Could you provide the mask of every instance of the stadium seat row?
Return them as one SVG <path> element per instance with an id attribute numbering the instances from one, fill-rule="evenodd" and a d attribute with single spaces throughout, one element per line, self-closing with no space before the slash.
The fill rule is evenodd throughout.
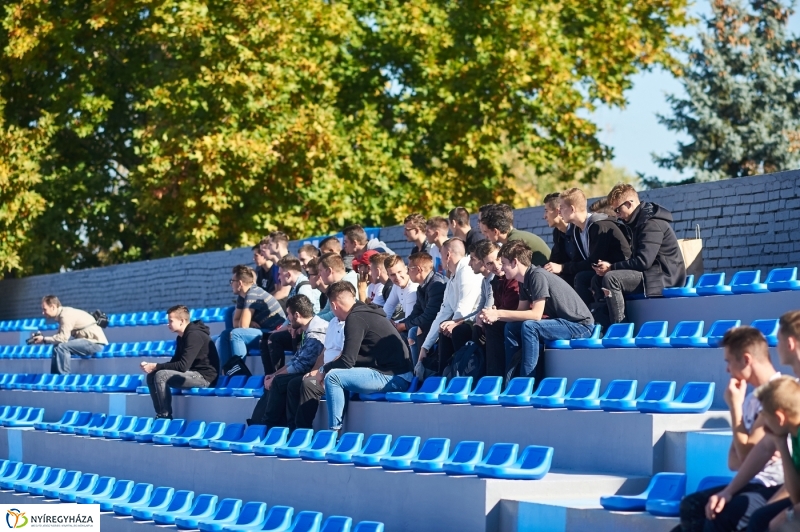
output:
<path id="1" fill-rule="evenodd" d="M 90 357 L 94 358 L 134 357 L 141 356 L 172 356 L 175 348 L 175 341 L 163 341 L 156 341 L 116 343 L 111 343 L 105 346 L 103 350 Z M 0 346 L 0 358 L 9 359 L 51 358 L 54 346 L 50 344 L 42 344 L 38 345 L 12 345 Z M 75 356 L 72 358 L 88 358 Z"/>
<path id="2" fill-rule="evenodd" d="M 725 283 L 725 273 L 707 273 L 702 275 L 695 286 L 693 275 L 689 275 L 683 287 L 668 288 L 663 290 L 663 297 L 690 297 L 714 295 L 748 294 L 800 290 L 800 282 L 797 278 L 797 267 L 790 267 L 786 268 L 778 268 L 771 270 L 762 284 L 761 279 L 761 270 L 740 271 L 734 274 L 730 284 Z"/>
<path id="3" fill-rule="evenodd" d="M 670 324 L 666 321 L 654 321 L 644 323 L 634 338 L 634 323 L 622 323 L 612 324 L 601 339 L 601 325 L 596 325 L 591 337 L 578 339 L 548 341 L 546 347 L 552 349 L 592 349 L 615 348 L 664 348 L 668 347 L 693 348 L 718 347 L 725 333 L 730 329 L 741 325 L 741 320 L 719 320 L 713 323 L 707 333 L 703 335 L 705 322 L 701 321 L 683 321 L 678 323 L 670 334 L 668 329 Z M 766 338 L 769 346 L 776 346 L 779 323 L 779 319 L 761 319 L 752 321 L 751 326 L 760 330 Z"/>
<path id="4" fill-rule="evenodd" d="M 112 314 L 108 314 L 108 327 L 122 327 L 152 325 L 167 325 L 166 311 L 152 311 L 150 312 L 139 312 Z M 57 329 L 57 323 L 47 322 L 45 318 L 28 318 L 30 319 L 0 321 L 0 332 L 5 332 L 47 330 Z M 225 306 L 216 308 L 191 309 L 190 316 L 192 320 L 202 320 L 207 323 L 224 322 Z"/>
<path id="5" fill-rule="evenodd" d="M 241 375 L 230 377 L 226 375 L 222 375 L 217 380 L 216 387 L 180 389 L 172 389 L 174 395 L 217 396 L 254 397 L 262 397 L 264 390 L 264 375 L 241 376 Z M 149 394 L 149 390 L 147 386 L 140 386 L 135 391 L 141 394 Z"/>
<path id="6" fill-rule="evenodd" d="M 383 523 L 364 521 L 352 528 L 352 519 L 344 516 L 329 516 L 323 524 L 321 512 L 304 511 L 294 515 L 293 507 L 275 506 L 268 508 L 264 502 L 249 502 L 245 504 L 239 499 L 218 499 L 216 495 L 202 494 L 196 497 L 193 491 L 175 490 L 170 487 L 155 487 L 151 484 L 141 483 L 76 471 L 5 460 L 0 462 L 0 488 L 59 500 L 66 503 L 99 504 L 101 511 L 131 517 L 138 521 L 153 521 L 159 525 L 175 525 L 180 529 L 197 529 L 210 531 L 339 532 L 383 532 Z"/>
<path id="7" fill-rule="evenodd" d="M 80 374 L 61 375 L 51 374 L 0 374 L 0 389 L 13 390 L 53 391 L 72 392 L 100 392 L 133 393 L 141 386 L 145 379 L 145 374 L 129 375 L 124 374 L 116 375 L 102 375 Z"/>

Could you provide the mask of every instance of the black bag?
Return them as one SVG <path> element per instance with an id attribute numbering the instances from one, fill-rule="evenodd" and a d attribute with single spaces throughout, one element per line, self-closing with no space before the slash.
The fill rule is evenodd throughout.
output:
<path id="1" fill-rule="evenodd" d="M 246 377 L 252 376 L 252 374 L 242 358 L 237 356 L 232 356 L 222 368 L 222 373 L 230 377 L 242 375 Z"/>
<path id="2" fill-rule="evenodd" d="M 469 341 L 465 345 L 455 352 L 449 365 L 443 371 L 443 376 L 449 379 L 460 376 L 471 376 L 475 382 L 484 375 L 485 361 L 485 356 L 483 348 L 479 343 Z"/>
<path id="3" fill-rule="evenodd" d="M 108 325 L 108 315 L 100 310 L 96 310 L 90 314 L 95 320 L 97 325 L 105 329 Z"/>

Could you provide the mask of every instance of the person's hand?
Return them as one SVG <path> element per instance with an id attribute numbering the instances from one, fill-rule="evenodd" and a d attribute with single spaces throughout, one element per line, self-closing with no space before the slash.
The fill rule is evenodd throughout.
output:
<path id="1" fill-rule="evenodd" d="M 318 370 L 312 370 L 304 375 L 304 378 L 309 378 L 314 377 L 318 374 Z"/>
<path id="2" fill-rule="evenodd" d="M 406 332 L 407 330 L 406 324 L 403 322 L 392 322 L 398 332 Z"/>
<path id="3" fill-rule="evenodd" d="M 264 379 L 264 386 L 265 390 L 269 391 L 275 375 L 273 374 L 269 374 L 271 375 L 266 375 Z"/>
<path id="4" fill-rule="evenodd" d="M 727 489 L 723 489 L 723 490 L 711 496 L 709 499 L 705 509 L 706 519 L 712 520 L 720 513 L 722 512 L 727 502 L 731 499 L 731 494 L 727 493 Z"/>
<path id="5" fill-rule="evenodd" d="M 155 372 L 156 364 L 154 363 L 141 362 L 141 367 L 144 372 L 148 374 L 153 372 L 154 370 Z"/>
<path id="6" fill-rule="evenodd" d="M 596 265 L 592 265 L 595 272 L 598 276 L 603 277 L 607 272 L 611 270 L 611 264 L 607 262 L 603 261 L 597 261 Z"/>
<path id="7" fill-rule="evenodd" d="M 420 358 L 416 365 L 414 369 L 414 374 L 420 381 L 424 379 L 425 371 L 425 369 L 422 363 L 422 358 Z"/>
<path id="8" fill-rule="evenodd" d="M 555 274 L 559 274 L 563 271 L 563 266 L 559 264 L 550 262 L 546 263 L 543 268 L 547 271 L 548 271 Z"/>
<path id="9" fill-rule="evenodd" d="M 37 335 L 33 337 L 32 338 L 33 343 L 37 345 L 45 343 L 44 342 L 44 337 L 41 335 Z"/>
<path id="10" fill-rule="evenodd" d="M 494 306 L 490 309 L 485 309 L 481 312 L 479 316 L 482 321 L 487 324 L 491 325 L 498 321 L 499 314 Z"/>
<path id="11" fill-rule="evenodd" d="M 324 387 L 324 382 L 325 374 L 323 373 L 317 372 L 315 376 L 317 386 Z"/>
<path id="12" fill-rule="evenodd" d="M 451 320 L 440 323 L 440 332 L 446 336 L 451 337 L 454 329 L 458 324 L 454 321 Z"/>
<path id="13" fill-rule="evenodd" d="M 747 382 L 742 379 L 731 378 L 724 392 L 724 400 L 730 408 L 737 407 L 741 407 L 743 404 L 745 399 L 747 387 Z"/>

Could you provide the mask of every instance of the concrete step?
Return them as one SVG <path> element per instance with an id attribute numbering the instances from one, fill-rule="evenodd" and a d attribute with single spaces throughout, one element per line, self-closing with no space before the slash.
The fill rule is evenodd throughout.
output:
<path id="1" fill-rule="evenodd" d="M 176 334 L 168 329 L 167 325 L 145 325 L 141 326 L 109 327 L 103 330 L 110 343 L 123 342 L 153 341 L 160 340 L 175 340 Z M 24 344 L 25 340 L 30 337 L 32 331 L 24 331 L 18 332 L 0 332 L 0 345 L 11 345 Z M 225 326 L 222 322 L 206 323 L 209 328 L 212 336 L 218 335 L 224 330 Z M 56 331 L 45 331 L 45 335 L 52 335 Z"/>
<path id="2" fill-rule="evenodd" d="M 140 365 L 142 361 L 164 363 L 169 361 L 170 357 L 141 356 L 131 357 L 86 358 L 75 356 L 71 357 L 71 373 L 78 374 L 142 374 Z M 18 359 L 0 359 L 0 373 L 51 373 L 51 358 L 28 359 L 20 358 Z M 247 356 L 246 363 L 252 374 L 263 374 L 263 365 L 259 356 Z"/>

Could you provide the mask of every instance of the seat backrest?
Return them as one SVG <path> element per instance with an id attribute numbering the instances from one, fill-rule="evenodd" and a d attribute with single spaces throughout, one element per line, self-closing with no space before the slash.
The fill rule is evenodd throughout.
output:
<path id="1" fill-rule="evenodd" d="M 232 424 L 228 424 L 219 440 L 226 441 L 236 441 L 240 439 L 244 433 L 246 425 L 242 423 L 236 423 Z"/>
<path id="2" fill-rule="evenodd" d="M 565 393 L 567 378 L 559 378 L 551 377 L 543 379 L 535 393 L 536 397 L 556 397 L 561 396 Z"/>
<path id="3" fill-rule="evenodd" d="M 599 379 L 592 379 L 582 378 L 576 380 L 566 397 L 576 399 L 586 398 L 593 395 L 597 395 L 599 391 L 600 381 Z"/>
<path id="4" fill-rule="evenodd" d="M 520 462 L 520 467 L 524 469 L 532 469 L 552 459 L 553 452 L 553 448 L 544 446 L 531 445 L 526 448 L 519 460 Z"/>
<path id="5" fill-rule="evenodd" d="M 396 439 L 390 452 L 390 456 L 404 456 L 414 451 L 419 447 L 420 437 L 416 436 L 401 436 Z"/>
<path id="6" fill-rule="evenodd" d="M 66 472 L 64 477 L 59 485 L 60 488 L 65 488 L 69 486 L 73 485 L 79 480 L 82 475 L 81 471 L 74 470 L 70 470 Z"/>
<path id="7" fill-rule="evenodd" d="M 637 338 L 653 338 L 666 337 L 668 329 L 668 321 L 651 321 L 643 324 L 636 337 Z"/>
<path id="8" fill-rule="evenodd" d="M 732 286 L 747 285 L 751 285 L 760 282 L 761 270 L 751 270 L 749 271 L 740 271 L 734 274 L 730 284 Z"/>
<path id="9" fill-rule="evenodd" d="M 189 516 L 195 516 L 203 514 L 216 507 L 219 498 L 215 495 L 209 494 L 202 494 L 194 499 L 192 508 Z"/>
<path id="10" fill-rule="evenodd" d="M 92 428 L 97 427 L 101 427 L 105 421 L 106 415 L 103 413 L 94 413 L 89 421 L 88 426 Z"/>
<path id="11" fill-rule="evenodd" d="M 323 449 L 327 447 L 332 443 L 335 443 L 338 433 L 335 431 L 325 430 L 321 430 L 315 434 L 310 446 L 311 449 Z"/>
<path id="12" fill-rule="evenodd" d="M 194 498 L 194 492 L 187 490 L 180 490 L 175 492 L 169 505 L 166 511 L 176 511 L 180 509 L 186 505 L 191 503 Z"/>
<path id="13" fill-rule="evenodd" d="M 83 426 L 89 423 L 91 419 L 93 414 L 91 412 L 81 411 L 75 419 L 70 425 L 77 426 Z"/>
<path id="14" fill-rule="evenodd" d="M 187 435 L 193 435 L 204 432 L 205 426 L 205 421 L 193 420 L 188 423 L 184 424 L 179 434 L 180 436 Z"/>
<path id="15" fill-rule="evenodd" d="M 155 434 L 159 434 L 166 430 L 169 426 L 171 420 L 164 418 L 158 418 L 153 421 L 151 428 L 150 433 Z"/>
<path id="16" fill-rule="evenodd" d="M 251 501 L 245 504 L 242 509 L 236 522 L 238 524 L 246 524 L 251 522 L 264 515 L 266 512 L 267 503 Z"/>
<path id="17" fill-rule="evenodd" d="M 148 506 L 152 507 L 161 505 L 168 501 L 173 497 L 175 489 L 171 487 L 158 487 L 154 492 Z"/>
<path id="18" fill-rule="evenodd" d="M 449 438 L 429 438 L 423 445 L 417 458 L 419 460 L 430 460 L 447 454 L 449 450 L 450 442 Z"/>
<path id="19" fill-rule="evenodd" d="M 715 487 L 720 487 L 727 486 L 733 478 L 732 476 L 709 476 L 703 478 L 699 483 L 697 488 L 697 492 L 706 490 Z"/>
<path id="20" fill-rule="evenodd" d="M 222 500 L 218 507 L 213 520 L 217 521 L 226 519 L 234 515 L 238 515 L 240 513 L 242 506 L 242 501 L 238 499 L 227 498 Z"/>
<path id="21" fill-rule="evenodd" d="M 82 475 L 79 483 L 76 489 L 78 491 L 86 490 L 92 488 L 98 481 L 100 477 L 96 474 L 85 474 Z"/>
<path id="22" fill-rule="evenodd" d="M 655 481 L 651 489 L 647 498 L 649 500 L 679 500 L 685 494 L 686 480 L 686 475 L 682 473 L 660 473 L 656 475 Z"/>
<path id="23" fill-rule="evenodd" d="M 111 428 L 120 421 L 120 416 L 116 415 L 111 415 L 107 416 L 103 425 L 102 426 L 103 429 L 109 429 Z"/>
<path id="24" fill-rule="evenodd" d="M 673 381 L 651 381 L 646 387 L 639 400 L 658 401 L 667 400 L 671 400 L 674 394 L 676 383 Z"/>
<path id="25" fill-rule="evenodd" d="M 534 381 L 534 378 L 526 377 L 517 377 L 513 378 L 503 393 L 505 395 L 518 395 L 527 391 L 532 385 Z"/>
<path id="26" fill-rule="evenodd" d="M 702 336 L 704 328 L 704 321 L 682 321 L 677 324 L 671 335 L 672 338 L 698 338 Z"/>
<path id="27" fill-rule="evenodd" d="M 286 442 L 287 438 L 288 440 L 289 429 L 285 427 L 271 427 L 264 438 L 263 445 L 279 445 Z M 343 440 L 347 435 L 346 433 L 343 437 Z"/>
<path id="28" fill-rule="evenodd" d="M 449 459 L 450 462 L 457 463 L 463 463 L 482 458 L 484 446 L 483 441 L 461 441 L 456 447 L 453 453 Z"/>
<path id="29" fill-rule="evenodd" d="M 231 378 L 227 375 L 223 375 L 218 377 L 216 385 L 216 388 L 222 388 L 226 387 L 230 379 Z"/>
<path id="30" fill-rule="evenodd" d="M 450 380 L 444 393 L 462 393 L 469 392 L 472 385 L 473 377 L 469 376 L 458 376 L 460 377 L 455 377 Z"/>
<path id="31" fill-rule="evenodd" d="M 440 392 L 442 388 L 446 382 L 446 377 L 435 376 L 433 377 L 428 377 L 423 383 L 420 389 L 419 388 L 419 393 L 433 393 Z"/>
<path id="32" fill-rule="evenodd" d="M 485 376 L 480 379 L 475 389 L 472 393 L 474 395 L 482 395 L 494 393 L 497 393 L 502 383 L 502 377 L 494 376 Z"/>
<path id="33" fill-rule="evenodd" d="M 707 287 L 720 286 L 725 284 L 725 272 L 717 272 L 715 273 L 706 273 L 701 276 L 697 283 L 696 288 Z"/>
<path id="34" fill-rule="evenodd" d="M 313 436 L 313 429 L 296 429 L 292 434 L 286 445 L 288 447 L 297 447 L 303 445 L 307 441 Z"/>
<path id="35" fill-rule="evenodd" d="M 138 419 L 133 429 L 134 432 L 142 432 L 147 431 L 151 429 L 154 422 L 153 418 L 143 417 Z"/>
<path id="36" fill-rule="evenodd" d="M 501 465 L 506 464 L 510 461 L 515 460 L 518 452 L 518 444 L 504 443 L 496 443 L 490 448 L 484 461 L 485 465 Z"/>
<path id="37" fill-rule="evenodd" d="M 185 420 L 181 419 L 173 419 L 169 421 L 169 425 L 167 429 L 164 434 L 168 436 L 173 436 L 178 434 L 181 430 L 185 424 Z"/>
<path id="38" fill-rule="evenodd" d="M 251 375 L 247 380 L 243 388 L 250 389 L 257 389 L 263 386 L 264 379 L 264 375 Z"/>
<path id="39" fill-rule="evenodd" d="M 637 385 L 637 380 L 615 380 L 610 382 L 608 387 L 604 394 L 605 399 L 614 400 L 622 399 L 635 392 Z"/>
<path id="40" fill-rule="evenodd" d="M 688 382 L 683 388 L 676 400 L 683 403 L 697 403 L 706 399 L 711 394 L 712 394 L 716 383 L 708 382 Z"/>
<path id="41" fill-rule="evenodd" d="M 226 388 L 230 388 L 230 389 L 243 387 L 246 381 L 246 377 L 242 375 L 236 375 L 238 376 L 231 377 L 226 386 Z"/>
<path id="42" fill-rule="evenodd" d="M 784 282 L 793 281 L 797 279 L 797 267 L 792 267 L 790 268 L 777 268 L 770 271 L 766 279 L 766 283 Z"/>
<path id="43" fill-rule="evenodd" d="M 707 332 L 707 337 L 721 337 L 730 329 L 741 325 L 741 320 L 718 320 L 713 323 L 710 328 L 708 334 Z"/>
<path id="44" fill-rule="evenodd" d="M 604 339 L 619 338 L 632 338 L 634 330 L 634 323 L 615 323 L 610 326 L 606 332 Z"/>
<path id="45" fill-rule="evenodd" d="M 153 490 L 153 485 L 145 483 L 137 483 L 134 487 L 129 500 L 130 503 L 145 501 L 149 501 L 151 497 Z"/>
<path id="46" fill-rule="evenodd" d="M 264 437 L 267 427 L 264 425 L 252 425 L 248 426 L 242 436 L 241 440 L 247 442 L 261 441 Z"/>
<path id="47" fill-rule="evenodd" d="M 363 454 L 374 454 L 376 453 L 390 442 L 392 439 L 391 435 L 385 434 L 372 434 L 369 438 L 364 446 L 363 450 L 360 452 Z"/>
<path id="48" fill-rule="evenodd" d="M 113 487 L 116 481 L 115 477 L 104 476 L 99 478 L 97 483 L 94 488 L 93 493 L 98 494 L 102 493 L 108 489 L 108 488 Z"/>
<path id="49" fill-rule="evenodd" d="M 133 489 L 133 481 L 129 480 L 122 480 L 116 482 L 112 491 L 110 498 L 117 498 L 121 497 Z"/>
<path id="50" fill-rule="evenodd" d="M 226 425 L 224 422 L 210 422 L 206 427 L 204 432 L 202 436 L 203 439 L 207 439 L 212 437 L 222 431 L 223 435 Z"/>
<path id="51" fill-rule="evenodd" d="M 778 331 L 779 327 L 779 319 L 761 319 L 755 320 L 750 325 L 763 333 L 767 337 L 776 335 Z"/>

